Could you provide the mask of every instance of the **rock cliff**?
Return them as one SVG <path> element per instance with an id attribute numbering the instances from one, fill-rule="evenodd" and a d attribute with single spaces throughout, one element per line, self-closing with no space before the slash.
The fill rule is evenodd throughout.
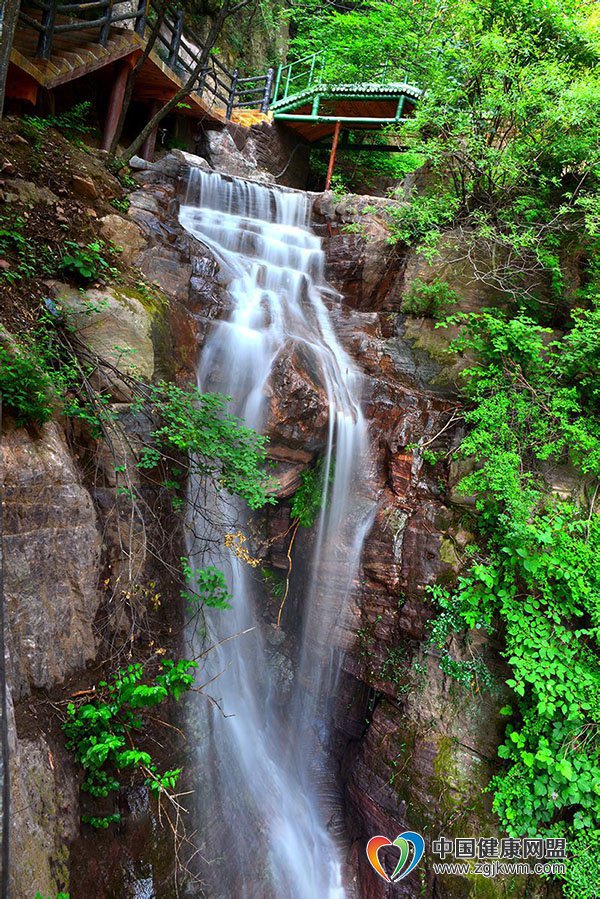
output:
<path id="1" fill-rule="evenodd" d="M 441 272 L 458 294 L 463 308 L 477 308 L 483 297 L 474 290 L 472 274 L 451 247 L 429 266 L 415 252 L 388 244 L 383 200 L 340 199 L 314 194 L 314 227 L 323 238 L 328 260 L 327 277 L 344 298 L 334 311 L 337 329 L 366 376 L 365 410 L 370 423 L 379 499 L 343 640 L 347 652 L 336 717 L 336 751 L 344 788 L 352 881 L 363 899 L 391 897 L 547 896 L 540 884 L 488 881 L 485 892 L 470 879 L 436 877 L 426 866 L 392 890 L 369 869 L 363 848 L 369 836 L 416 830 L 427 836 L 491 835 L 493 818 L 485 788 L 495 764 L 504 671 L 495 645 L 482 646 L 495 680 L 491 690 L 465 689 L 443 675 L 434 649 L 427 645 L 427 622 L 433 612 L 424 588 L 459 571 L 470 539 L 471 501 L 453 491 L 459 476 L 442 457 L 460 434 L 461 418 L 455 383 L 457 365 L 432 321 L 404 316 L 399 304 L 415 278 L 431 279 Z M 156 847 L 145 841 L 152 826 L 143 797 L 128 797 L 134 820 L 128 832 L 106 840 L 102 857 L 80 836 L 69 864 L 69 849 L 79 832 L 78 782 L 55 726 L 49 725 L 49 705 L 90 684 L 85 669 L 97 664 L 99 647 L 119 634 L 142 631 L 133 609 L 118 605 L 115 585 L 133 569 L 152 576 L 152 547 L 139 514 L 121 494 L 114 469 L 143 430 L 145 423 L 128 414 L 128 385 L 116 379 L 110 387 L 124 437 L 110 450 L 94 442 L 75 454 L 66 423 L 54 420 L 35 432 L 5 421 L 2 448 L 5 501 L 6 580 L 12 711 L 14 896 L 66 888 L 72 866 L 71 899 L 102 889 L 102 895 L 133 896 Z M 223 314 L 226 302 L 217 264 L 207 248 L 181 230 L 176 217 L 191 160 L 177 150 L 154 166 L 139 162 L 128 216 L 103 216 L 104 233 L 121 236 L 127 257 L 160 292 L 160 302 L 114 286 L 83 298 L 104 303 L 83 321 L 82 340 L 109 355 L 125 344 L 138 350 L 131 364 L 147 378 L 168 376 L 180 382 L 193 380 L 196 354 L 212 321 Z M 288 569 L 289 497 L 298 486 L 300 473 L 324 444 L 326 400 L 299 348 L 279 360 L 269 399 L 268 431 L 283 503 L 259 526 L 267 528 L 268 562 L 278 570 Z M 215 165 L 234 174 L 275 180 L 260 161 L 261 138 L 224 133 L 207 154 Z M 169 851 L 163 846 L 153 876 L 162 896 L 170 896 Z M 54 282 L 51 288 L 82 316 L 82 296 Z M 442 459 L 433 463 L 422 453 L 433 442 Z M 286 638 L 281 650 L 281 673 L 288 674 Z M 118 888 L 113 879 L 118 872 L 129 872 Z M 265 609 L 267 619 L 276 616 L 277 603 Z M 176 533 L 171 552 L 180 551 Z M 177 611 L 170 631 L 177 633 Z"/>

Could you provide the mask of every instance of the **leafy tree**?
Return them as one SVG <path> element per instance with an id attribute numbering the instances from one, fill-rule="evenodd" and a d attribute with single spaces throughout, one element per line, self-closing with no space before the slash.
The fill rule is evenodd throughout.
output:
<path id="1" fill-rule="evenodd" d="M 591 377 L 598 338 L 597 309 L 574 313 L 574 327 L 562 339 L 550 340 L 551 333 L 521 313 L 511 320 L 493 310 L 462 317 L 463 331 L 455 348 L 476 353 L 476 362 L 465 371 L 466 420 L 470 427 L 457 452 L 474 466 L 459 486 L 462 492 L 475 495 L 482 550 L 453 590 L 438 584 L 432 593 L 442 613 L 433 628 L 437 644 L 442 646 L 449 631 L 470 628 L 501 629 L 504 639 L 504 654 L 513 674 L 507 681 L 515 699 L 501 711 L 509 717 L 505 741 L 498 750 L 506 766 L 493 780 L 494 808 L 504 829 L 513 836 L 541 834 L 575 836 L 583 834 L 596 861 L 592 868 L 595 883 L 600 877 L 597 863 L 600 827 L 600 746 L 597 730 L 600 689 L 600 517 L 595 506 L 600 480 L 600 422 L 594 413 L 596 384 Z M 546 474 L 549 465 L 568 462 L 578 466 L 586 497 L 561 498 L 548 493 Z M 569 866 L 566 881 L 572 896 L 581 878 L 581 860 Z M 588 368 L 580 375 L 577 361 L 590 351 Z"/>
<path id="2" fill-rule="evenodd" d="M 393 239 L 435 247 L 442 231 L 450 226 L 462 228 L 462 243 L 479 251 L 479 278 L 536 309 L 549 290 L 554 301 L 560 301 L 566 281 L 562 261 L 567 245 L 575 239 L 589 256 L 596 256 L 600 215 L 598 183 L 600 155 L 599 23 L 589 0 L 517 0 L 509 5 L 498 0 L 464 0 L 451 4 L 436 0 L 415 4 L 408 0 L 367 0 L 343 10 L 311 0 L 294 0 L 290 11 L 296 31 L 291 50 L 298 57 L 326 46 L 325 79 L 330 81 L 393 80 L 408 78 L 425 90 L 413 116 L 399 129 L 399 137 L 426 166 L 428 187 L 399 204 L 391 222 Z"/>

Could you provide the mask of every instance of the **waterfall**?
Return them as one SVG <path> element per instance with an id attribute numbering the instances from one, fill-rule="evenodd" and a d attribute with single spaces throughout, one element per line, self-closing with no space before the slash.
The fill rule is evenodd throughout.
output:
<path id="1" fill-rule="evenodd" d="M 274 189 L 192 168 L 186 197 L 180 213 L 181 225 L 211 250 L 220 263 L 231 302 L 230 318 L 218 322 L 206 340 L 198 368 L 199 389 L 223 392 L 233 398 L 229 409 L 259 431 L 264 425 L 266 397 L 274 362 L 293 347 L 301 347 L 328 398 L 329 420 L 323 467 L 325 508 L 317 522 L 307 574 L 292 584 L 300 619 L 295 626 L 299 645 L 289 700 L 279 701 L 281 674 L 273 660 L 272 632 L 261 608 L 260 583 L 254 570 L 220 544 L 214 521 L 234 532 L 250 523 L 241 500 L 208 493 L 205 485 L 191 485 L 191 490 L 202 490 L 201 502 L 211 513 L 190 522 L 189 552 L 195 564 L 213 564 L 225 571 L 233 598 L 231 610 L 207 610 L 208 643 L 216 645 L 207 655 L 202 678 L 213 701 L 203 698 L 195 713 L 205 718 L 191 726 L 198 740 L 197 829 L 204 863 L 202 871 L 209 897 L 260 899 L 341 899 L 346 896 L 340 840 L 341 798 L 329 749 L 332 704 L 341 662 L 344 615 L 357 573 L 363 541 L 371 521 L 368 436 L 360 403 L 362 378 L 337 338 L 328 306 L 336 300 L 336 293 L 326 284 L 320 239 L 309 230 L 310 206 L 305 193 Z"/>

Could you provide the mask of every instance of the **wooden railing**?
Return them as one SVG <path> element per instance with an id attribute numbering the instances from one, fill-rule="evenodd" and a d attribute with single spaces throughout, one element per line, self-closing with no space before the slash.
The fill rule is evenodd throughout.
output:
<path id="1" fill-rule="evenodd" d="M 36 55 L 40 59 L 50 59 L 57 35 L 77 31 L 96 32 L 93 38 L 85 37 L 105 47 L 108 42 L 112 26 L 129 22 L 137 34 L 144 38 L 159 14 L 153 0 L 138 0 L 134 11 L 131 0 L 86 0 L 76 3 L 53 0 L 22 0 L 20 16 L 20 27 L 34 30 L 39 34 Z M 224 106 L 227 118 L 231 118 L 233 110 L 240 107 L 259 109 L 266 114 L 271 100 L 274 80 L 274 69 L 270 69 L 263 75 L 241 78 L 237 69 L 232 71 L 211 52 L 206 66 L 198 74 L 192 90 L 199 94 L 207 93 Z M 202 52 L 202 41 L 186 24 L 183 11 L 177 11 L 164 16 L 153 50 L 172 71 L 186 82 L 196 69 Z"/>

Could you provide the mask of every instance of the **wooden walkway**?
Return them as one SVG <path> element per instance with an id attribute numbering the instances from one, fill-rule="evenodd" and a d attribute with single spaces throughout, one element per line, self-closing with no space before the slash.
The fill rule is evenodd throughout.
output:
<path id="1" fill-rule="evenodd" d="M 55 0 L 23 0 L 20 19 L 12 48 L 7 97 L 35 104 L 39 87 L 51 90 L 124 60 L 132 62 L 141 55 L 150 36 L 156 13 L 148 0 L 140 0 L 137 6 L 129 0 L 88 0 L 82 3 L 60 3 Z M 212 53 L 207 66 L 199 76 L 195 87 L 178 110 L 178 114 L 206 120 L 209 125 L 223 126 L 227 119 L 248 118 L 248 108 L 253 107 L 253 120 L 264 119 L 273 84 L 273 70 L 253 78 L 240 78 L 237 70 L 231 71 Z M 157 39 L 136 80 L 133 99 L 153 103 L 167 101 L 185 84 L 196 67 L 202 48 L 201 40 L 186 27 L 182 14 L 165 17 Z"/>
<path id="2" fill-rule="evenodd" d="M 264 75 L 241 77 L 237 69 L 231 70 L 212 53 L 202 71 L 195 75 L 202 50 L 201 41 L 187 26 L 182 12 L 165 17 L 135 82 L 133 100 L 146 104 L 150 111 L 172 98 L 194 73 L 195 85 L 176 114 L 204 120 L 208 127 L 223 127 L 228 120 L 247 126 L 272 119 L 295 131 L 300 138 L 314 145 L 331 146 L 328 187 L 341 133 L 343 149 L 401 150 L 396 141 L 387 145 L 350 142 L 351 134 L 366 130 L 373 131 L 400 124 L 411 114 L 423 92 L 405 76 L 399 77 L 395 66 L 355 66 L 334 60 L 324 51 L 279 67 L 276 77 L 272 67 Z M 147 48 L 158 13 L 153 0 L 84 0 L 80 2 L 60 2 L 56 0 L 22 0 L 20 19 L 12 50 L 6 96 L 35 106 L 40 88 L 50 91 L 105 68 L 109 95 L 102 145 L 109 146 L 118 120 L 129 69 Z"/>

